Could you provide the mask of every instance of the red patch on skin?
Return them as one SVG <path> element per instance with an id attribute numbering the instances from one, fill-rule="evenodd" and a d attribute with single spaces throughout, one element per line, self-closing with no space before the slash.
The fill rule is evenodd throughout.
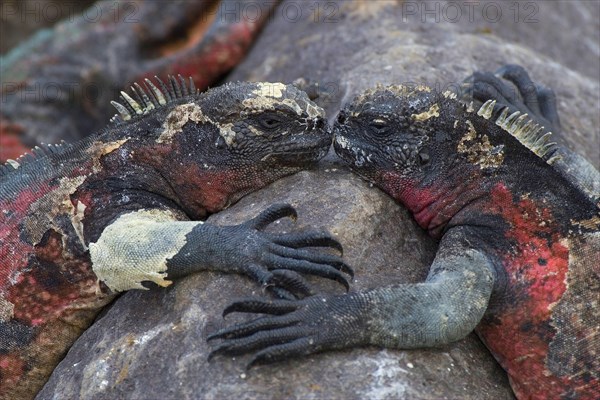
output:
<path id="1" fill-rule="evenodd" d="M 450 180 L 437 182 L 433 185 L 426 187 L 417 187 L 417 182 L 399 175 L 393 172 L 385 172 L 377 179 L 385 191 L 408 208 L 413 215 L 417 223 L 433 237 L 439 238 L 445 226 L 462 208 L 469 200 L 480 195 L 480 187 L 475 184 L 476 179 L 466 180 L 463 185 L 448 186 L 447 184 Z"/>
<path id="2" fill-rule="evenodd" d="M 440 213 L 434 205 L 439 204 L 439 199 L 444 191 L 430 188 L 423 188 L 417 187 L 416 182 L 410 179 L 405 178 L 393 172 L 386 171 L 377 179 L 384 190 L 393 198 L 401 202 L 410 210 L 418 224 L 424 229 L 428 229 L 432 220 Z"/>
<path id="3" fill-rule="evenodd" d="M 88 326 L 94 316 L 94 310 L 99 309 L 103 296 L 89 261 L 82 248 L 64 248 L 62 233 L 55 230 L 47 231 L 40 242 L 35 245 L 28 243 L 22 236 L 22 224 L 25 219 L 32 216 L 31 205 L 53 191 L 59 183 L 51 185 L 47 182 L 39 182 L 33 187 L 24 187 L 7 200 L 0 201 L 0 298 L 11 305 L 8 324 L 16 323 L 32 327 L 31 338 L 22 338 L 18 346 L 0 355 L 0 385 L 2 389 L 30 383 L 19 382 L 30 373 L 37 373 L 54 362 L 72 342 L 74 337 L 68 335 Z M 40 338 L 40 332 L 47 332 L 46 336 Z M 0 397 L 6 392 L 0 391 Z"/>
<path id="4" fill-rule="evenodd" d="M 234 169 L 226 166 L 210 167 L 204 167 L 194 160 L 182 155 L 187 153 L 179 150 L 178 146 L 157 144 L 147 147 L 136 149 L 135 159 L 153 166 L 163 174 L 172 187 L 187 213 L 194 219 L 201 219 L 212 213 L 220 211 L 238 199 L 242 195 L 263 187 L 277 178 L 276 174 L 269 174 L 268 170 L 260 171 L 249 165 Z M 164 159 L 177 160 L 177 162 L 172 162 L 173 168 L 164 170 Z"/>
<path id="5" fill-rule="evenodd" d="M 33 246 L 21 240 L 19 226 L 27 214 L 30 205 L 38 199 L 50 191 L 49 185 L 42 185 L 35 191 L 29 188 L 23 190 L 17 194 L 15 198 L 8 201 L 0 203 L 0 291 L 2 294 L 10 284 L 10 278 L 17 276 L 28 263 L 29 257 L 33 250 Z"/>
<path id="6" fill-rule="evenodd" d="M 555 334 L 554 328 L 550 325 L 553 305 L 560 300 L 566 289 L 566 276 L 568 269 L 568 249 L 560 243 L 561 237 L 549 207 L 537 204 L 529 198 L 513 199 L 513 194 L 500 182 L 491 191 L 488 213 L 498 214 L 511 226 L 504 235 L 514 246 L 511 251 L 502 255 L 502 262 L 507 274 L 510 298 L 505 298 L 509 304 L 494 316 L 495 322 L 488 324 L 480 324 L 477 329 L 489 348 L 508 373 L 514 390 L 519 398 L 544 399 L 561 396 L 557 389 L 570 386 L 566 380 L 553 375 L 546 367 L 546 360 L 549 350 L 549 344 Z"/>
<path id="7" fill-rule="evenodd" d="M 191 164 L 187 166 L 186 173 L 173 176 L 173 186 L 178 188 L 178 192 L 181 199 L 186 201 L 185 207 L 199 214 L 206 213 L 215 213 L 225 208 L 235 200 L 232 196 L 242 193 L 244 189 L 248 192 L 264 187 L 269 183 L 266 179 L 261 179 L 258 174 L 253 173 L 251 169 L 241 170 L 228 169 L 216 170 L 201 169 L 197 164 Z"/>
<path id="8" fill-rule="evenodd" d="M 21 378 L 25 371 L 25 361 L 16 355 L 10 354 L 0 354 L 0 372 L 1 370 L 0 379 L 0 387 L 11 387 L 17 384 Z"/>
<path id="9" fill-rule="evenodd" d="M 30 205 L 52 191 L 54 187 L 47 184 L 41 184 L 33 188 L 22 189 L 14 198 L 0 204 L 0 294 L 8 301 L 14 304 L 14 318 L 32 326 L 39 325 L 56 317 L 74 300 L 85 297 L 87 292 L 84 288 L 92 288 L 97 286 L 96 279 L 87 260 L 81 260 L 74 257 L 63 246 L 62 235 L 54 231 L 49 232 L 45 241 L 35 246 L 21 239 L 21 223 L 29 214 Z M 41 263 L 45 264 L 45 268 L 40 268 Z"/>
<path id="10" fill-rule="evenodd" d="M 525 197 L 515 200 L 512 193 L 501 183 L 496 184 L 487 194 L 477 178 L 467 179 L 463 184 L 451 186 L 439 181 L 428 187 L 419 187 L 417 183 L 392 172 L 384 172 L 377 179 L 385 191 L 405 205 L 413 214 L 416 221 L 434 237 L 439 236 L 444 225 L 458 213 L 471 200 L 480 199 L 472 205 L 472 211 L 499 216 L 510 226 L 504 236 L 513 246 L 498 255 L 506 272 L 508 292 L 502 309 L 493 315 L 493 322 L 480 324 L 477 329 L 491 351 L 508 373 L 513 389 L 520 399 L 539 399 L 560 398 L 562 391 L 584 385 L 575 378 L 554 376 L 546 367 L 549 345 L 556 333 L 551 323 L 552 310 L 567 290 L 566 279 L 568 269 L 569 249 L 561 242 L 562 237 L 550 207 L 542 202 Z M 448 182 L 456 181 L 448 178 Z"/>
<path id="11" fill-rule="evenodd" d="M 54 319 L 65 311 L 74 301 L 82 299 L 95 292 L 96 285 L 96 277 L 91 268 L 89 261 L 74 258 L 63 248 L 62 235 L 54 231 L 50 231 L 43 243 L 34 247 L 35 260 L 29 269 L 23 269 L 20 274 L 13 278 L 13 283 L 5 293 L 5 299 L 14 304 L 14 318 L 31 326 L 38 326 Z"/>

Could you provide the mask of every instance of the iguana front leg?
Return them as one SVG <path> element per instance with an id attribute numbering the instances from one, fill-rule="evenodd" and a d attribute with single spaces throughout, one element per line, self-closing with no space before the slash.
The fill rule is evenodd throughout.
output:
<path id="1" fill-rule="evenodd" d="M 156 209 L 144 210 L 123 214 L 103 231 L 97 242 L 90 244 L 90 253 L 94 270 L 99 279 L 115 292 L 136 288 L 144 288 L 143 282 L 153 282 L 161 286 L 171 285 L 170 279 L 184 276 L 194 272 L 210 270 L 247 275 L 283 298 L 294 299 L 296 295 L 305 296 L 311 294 L 309 284 L 297 273 L 305 273 L 324 277 L 338 281 L 348 288 L 348 283 L 340 270 L 351 274 L 352 270 L 338 256 L 304 250 L 305 246 L 317 246 L 334 248 L 341 252 L 341 245 L 327 234 L 313 231 L 301 234 L 274 235 L 260 231 L 271 223 L 283 217 L 296 218 L 296 212 L 290 205 L 271 206 L 257 217 L 239 225 L 231 226 L 218 226 L 196 221 L 182 221 L 175 211 Z"/>
<path id="2" fill-rule="evenodd" d="M 412 348 L 436 346 L 461 339 L 474 329 L 481 319 L 487 307 L 494 282 L 494 274 L 490 260 L 482 253 L 473 248 L 463 234 L 463 228 L 453 228 L 444 237 L 425 283 L 403 285 L 337 296 L 318 296 L 298 301 L 277 300 L 273 301 L 252 299 L 235 302 L 225 309 L 224 315 L 235 311 L 271 314 L 246 323 L 226 328 L 209 336 L 209 340 L 226 339 L 211 352 L 211 357 L 218 354 L 235 355 L 255 351 L 249 365 L 267 363 L 294 356 L 315 353 L 321 351 L 367 345 L 374 345 L 395 348 Z"/>

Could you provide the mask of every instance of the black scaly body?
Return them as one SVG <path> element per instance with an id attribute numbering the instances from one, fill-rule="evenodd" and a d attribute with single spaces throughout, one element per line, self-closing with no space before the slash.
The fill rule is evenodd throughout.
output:
<path id="1" fill-rule="evenodd" d="M 364 92 L 340 113 L 334 131 L 336 152 L 352 169 L 406 206 L 424 229 L 441 242 L 425 283 L 403 284 L 339 296 L 320 296 L 299 301 L 244 301 L 234 303 L 225 310 L 275 314 L 222 330 L 210 338 L 225 338 L 214 353 L 236 354 L 258 349 L 250 364 L 271 361 L 330 349 L 369 345 L 397 348 L 412 348 L 444 345 L 475 330 L 508 373 L 514 393 L 521 399 L 598 399 L 600 392 L 600 173 L 580 158 L 550 142 L 545 126 L 555 131 L 559 128 L 553 92 L 534 84 L 520 66 L 506 66 L 495 74 L 476 73 L 470 86 L 478 107 L 464 104 L 453 92 L 437 93 L 427 87 L 381 86 Z M 512 83 L 518 88 L 519 97 L 508 96 Z"/>
<path id="2" fill-rule="evenodd" d="M 332 138 L 322 111 L 294 86 L 277 83 L 231 83 L 199 94 L 181 78 L 170 78 L 167 85 L 158 79 L 159 88 L 147 79 L 145 90 L 137 84 L 130 95 L 123 92 L 121 103 L 114 103 L 121 115 L 114 118 L 115 124 L 75 144 L 37 148 L 31 154 L 0 168 L 0 399 L 33 398 L 74 340 L 86 329 L 103 306 L 123 290 L 169 285 L 173 279 L 202 269 L 244 274 L 268 287 L 279 297 L 293 298 L 311 293 L 308 285 L 297 272 L 319 275 L 348 284 L 339 269 L 351 272 L 338 256 L 303 250 L 304 246 L 342 247 L 326 233 L 311 232 L 274 236 L 261 231 L 266 225 L 284 216 L 297 217 L 290 205 L 275 205 L 245 224 L 220 227 L 200 222 L 208 215 L 229 206 L 244 195 L 289 174 L 311 167 L 327 152 Z"/>

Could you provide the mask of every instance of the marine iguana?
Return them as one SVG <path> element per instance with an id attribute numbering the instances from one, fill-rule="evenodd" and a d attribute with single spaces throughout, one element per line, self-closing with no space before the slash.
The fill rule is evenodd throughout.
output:
<path id="1" fill-rule="evenodd" d="M 120 114 L 113 118 L 114 125 L 76 144 L 37 148 L 32 154 L 0 168 L 0 399 L 33 398 L 68 348 L 91 323 L 98 312 L 122 290 L 171 285 L 171 280 L 197 271 L 207 270 L 246 274 L 282 298 L 310 295 L 310 287 L 299 273 L 322 276 L 348 285 L 341 271 L 352 272 L 338 255 L 304 249 L 309 246 L 342 249 L 338 242 L 326 232 L 308 231 L 277 235 L 261 232 L 269 224 L 283 217 L 297 218 L 291 205 L 274 205 L 253 219 L 236 226 L 218 226 L 201 223 L 206 216 L 223 209 L 246 194 L 287 175 L 312 166 L 328 151 L 332 138 L 322 110 L 295 86 L 278 83 L 231 83 L 200 94 L 181 77 L 170 77 L 167 85 L 158 79 L 159 88 L 148 79 L 144 90 L 136 83 L 131 95 L 122 92 L 121 103 L 113 102 Z"/>
<path id="2" fill-rule="evenodd" d="M 72 15 L 73 8 L 69 7 L 68 16 L 51 28 L 41 30 L 15 48 L 0 57 L 0 95 L 3 103 L 0 109 L 0 163 L 20 155 L 41 142 L 45 143 L 74 142 L 104 127 L 112 112 L 109 102 L 121 88 L 154 76 L 180 75 L 192 77 L 197 88 L 204 90 L 213 85 L 242 60 L 279 1 L 258 4 L 253 0 L 160 2 L 131 1 L 127 2 L 97 1 L 79 15 Z M 2 8 L 6 15 L 21 15 L 16 21 L 32 18 L 38 21 L 47 20 L 45 7 L 25 7 L 16 3 Z M 247 13 L 248 7 L 258 7 L 260 14 Z"/>
<path id="3" fill-rule="evenodd" d="M 334 127 L 336 153 L 356 172 L 410 209 L 419 225 L 441 241 L 425 283 L 395 285 L 346 295 L 316 296 L 298 301 L 249 299 L 234 302 L 225 309 L 224 315 L 235 311 L 271 314 L 245 323 L 234 325 L 213 334 L 208 339 L 224 338 L 211 355 L 253 352 L 249 366 L 322 351 L 367 345 L 409 349 L 443 345 L 460 339 L 475 330 L 508 374 L 513 390 L 519 399 L 597 399 L 600 391 L 600 174 L 579 158 L 575 169 L 568 161 L 577 157 L 549 141 L 548 129 L 560 129 L 553 91 L 534 84 L 523 67 L 508 65 L 496 73 L 475 73 L 470 87 L 476 104 L 486 100 L 479 108 L 459 100 L 454 92 L 437 93 L 428 87 L 380 86 L 363 93 L 341 112 Z M 512 85 L 519 91 L 511 97 Z"/>

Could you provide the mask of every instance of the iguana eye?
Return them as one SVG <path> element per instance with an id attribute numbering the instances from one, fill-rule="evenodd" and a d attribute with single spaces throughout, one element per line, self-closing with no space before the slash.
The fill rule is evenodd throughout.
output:
<path id="1" fill-rule="evenodd" d="M 389 130 L 390 126 L 388 124 L 386 120 L 380 119 L 374 119 L 370 124 L 371 131 L 377 135 L 381 135 L 386 134 Z"/>
<path id="2" fill-rule="evenodd" d="M 273 129 L 277 128 L 281 125 L 282 121 L 278 117 L 271 115 L 266 115 L 259 118 L 259 122 L 262 127 L 266 129 Z"/>

